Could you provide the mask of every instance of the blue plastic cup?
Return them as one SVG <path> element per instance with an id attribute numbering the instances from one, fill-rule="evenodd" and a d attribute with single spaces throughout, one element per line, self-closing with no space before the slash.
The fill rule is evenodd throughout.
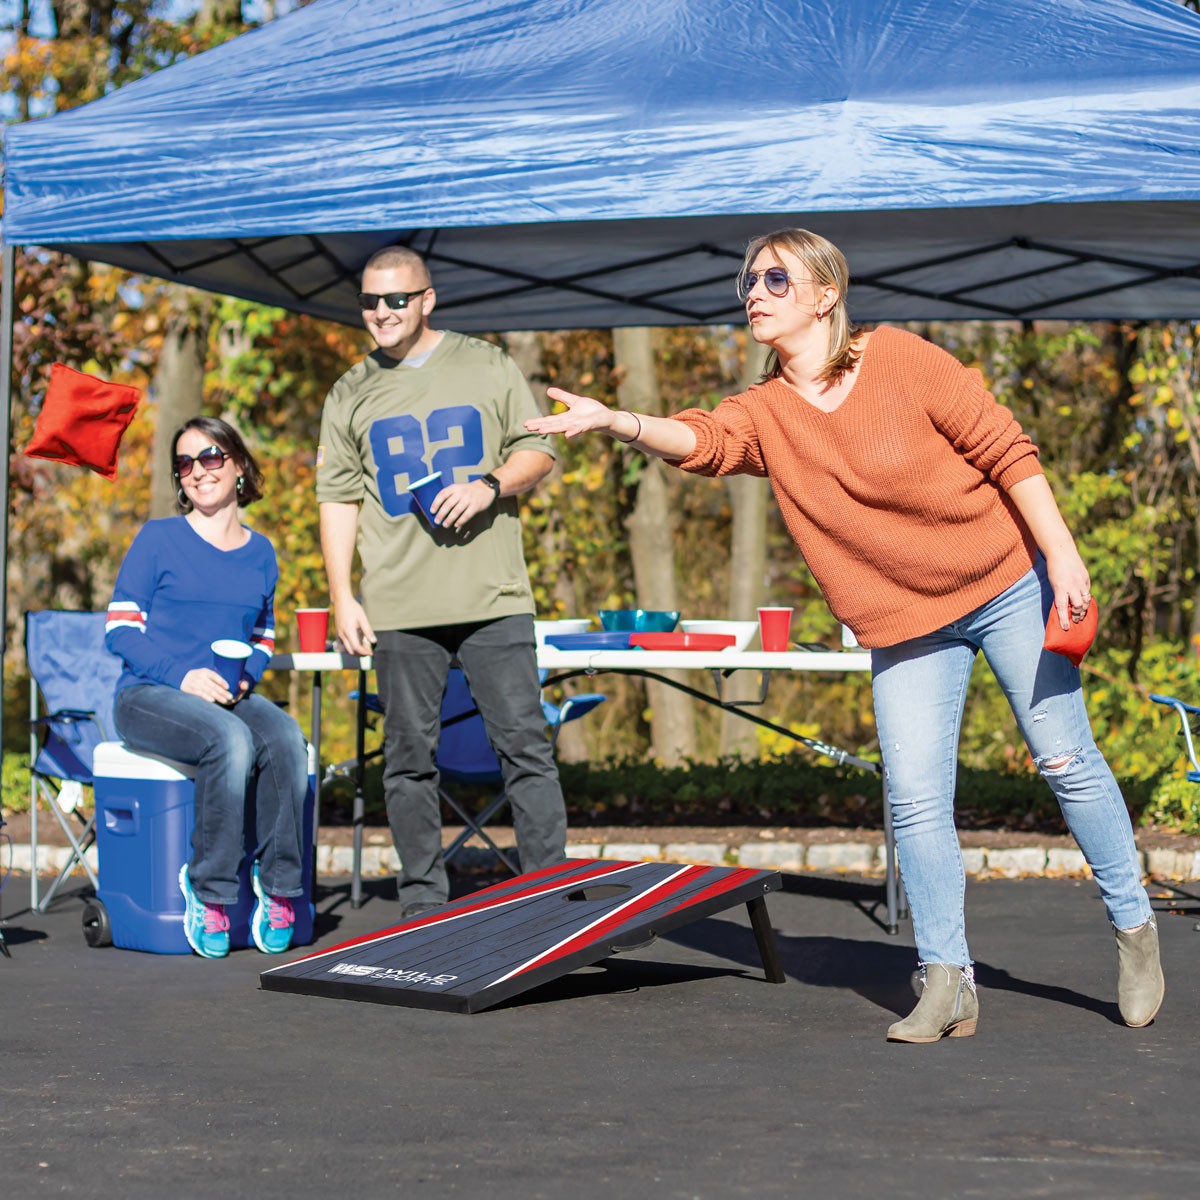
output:
<path id="1" fill-rule="evenodd" d="M 441 472 L 435 472 L 411 484 L 407 490 L 413 497 L 417 505 L 431 525 L 439 525 L 433 514 L 432 509 L 433 503 L 439 493 L 443 489 L 442 476 Z"/>
<path id="2" fill-rule="evenodd" d="M 210 643 L 213 656 L 213 668 L 223 677 L 234 699 L 238 696 L 245 663 L 252 653 L 252 647 L 247 643 L 230 639 L 221 639 Z"/>

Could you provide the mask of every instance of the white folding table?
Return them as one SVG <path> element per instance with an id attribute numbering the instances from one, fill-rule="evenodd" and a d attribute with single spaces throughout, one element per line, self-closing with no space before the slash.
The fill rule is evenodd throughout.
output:
<path id="1" fill-rule="evenodd" d="M 886 861 L 885 890 L 888 932 L 897 933 L 903 902 L 898 875 L 890 809 L 886 801 L 886 784 L 880 763 L 861 758 L 835 746 L 799 734 L 747 711 L 745 702 L 732 703 L 722 700 L 721 683 L 735 671 L 760 671 L 764 701 L 772 672 L 842 673 L 870 671 L 870 652 L 859 650 L 823 651 L 797 650 L 783 652 L 737 651 L 731 648 L 720 651 L 563 650 L 547 645 L 537 646 L 537 666 L 546 673 L 545 685 L 602 673 L 614 673 L 654 680 L 804 745 L 839 764 L 848 764 L 878 775 L 882 782 Z M 316 748 L 320 775 L 322 680 L 325 672 L 347 670 L 359 671 L 356 731 L 356 761 L 363 761 L 366 708 L 366 676 L 372 666 L 372 658 L 334 652 L 310 654 L 277 654 L 270 659 L 270 669 L 312 673 L 312 710 L 310 739 Z M 356 786 L 351 904 L 357 908 L 361 903 L 362 779 Z M 665 673 L 680 670 L 711 672 L 717 691 L 717 696 L 686 686 Z"/>

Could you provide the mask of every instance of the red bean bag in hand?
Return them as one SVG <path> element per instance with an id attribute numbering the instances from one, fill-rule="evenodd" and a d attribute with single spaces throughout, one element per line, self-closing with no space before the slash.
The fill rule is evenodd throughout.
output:
<path id="1" fill-rule="evenodd" d="M 1079 666 L 1094 640 L 1098 625 L 1098 603 L 1093 596 L 1083 620 L 1077 623 L 1072 620 L 1067 631 L 1062 630 L 1057 608 L 1052 607 L 1047 620 L 1044 648 L 1063 655 Z"/>
<path id="2" fill-rule="evenodd" d="M 114 384 L 56 363 L 51 366 L 51 378 L 35 428 L 34 436 L 24 451 L 26 455 L 90 468 L 111 481 L 116 478 L 117 454 L 121 438 L 133 418 L 140 396 L 140 390 L 130 385 Z"/>

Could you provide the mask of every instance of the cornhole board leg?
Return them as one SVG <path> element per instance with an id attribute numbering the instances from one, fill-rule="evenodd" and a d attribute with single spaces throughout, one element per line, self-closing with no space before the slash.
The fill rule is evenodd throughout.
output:
<path id="1" fill-rule="evenodd" d="M 758 897 L 748 902 L 747 907 L 756 941 L 763 963 L 766 980 L 772 983 L 784 983 L 786 979 L 778 955 L 777 945 L 764 898 Z"/>
<path id="2" fill-rule="evenodd" d="M 568 860 L 561 864 L 514 878 L 400 924 L 266 970 L 259 976 L 263 989 L 468 1013 L 480 1011 L 522 992 L 741 903 L 746 903 L 768 981 L 784 981 L 763 897 L 782 886 L 778 872 L 745 868 L 600 860 Z"/>

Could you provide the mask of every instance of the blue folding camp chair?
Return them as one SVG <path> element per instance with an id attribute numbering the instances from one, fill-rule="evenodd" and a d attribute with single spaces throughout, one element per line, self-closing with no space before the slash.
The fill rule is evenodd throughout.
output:
<path id="1" fill-rule="evenodd" d="M 95 841 L 94 816 L 85 819 L 80 810 L 83 786 L 93 784 L 93 753 L 98 744 L 115 736 L 112 709 L 117 680 L 123 669 L 123 662 L 107 650 L 104 641 L 107 613 L 50 610 L 25 613 L 25 648 L 30 677 L 31 843 L 31 907 L 43 913 L 67 877 L 79 866 L 85 871 L 94 888 L 98 886 L 97 876 L 85 856 Z M 46 894 L 39 902 L 37 865 L 39 804 L 45 804 L 70 842 L 71 854 Z"/>
<path id="2" fill-rule="evenodd" d="M 1200 784 L 1200 757 L 1198 757 L 1195 736 L 1200 730 L 1200 707 L 1186 703 L 1176 697 L 1157 694 L 1150 694 L 1150 700 L 1175 710 L 1180 719 L 1188 763 L 1185 775 L 1187 781 L 1194 784 Z M 1193 926 L 1194 931 L 1200 932 L 1200 921 Z"/>
<path id="3" fill-rule="evenodd" d="M 452 783 L 494 785 L 502 790 L 474 817 L 444 788 L 439 788 L 442 799 L 463 822 L 464 828 L 443 853 L 444 862 L 451 861 L 472 837 L 478 837 L 490 847 L 509 870 L 518 875 L 519 869 L 486 832 L 485 827 L 508 803 L 499 762 L 488 740 L 485 727 L 461 670 L 452 669 L 442 707 L 442 728 L 436 761 L 441 780 Z M 568 697 L 560 708 L 542 697 L 542 706 L 554 745 L 563 725 L 585 715 L 607 698 L 602 694 L 590 693 Z"/>
<path id="4" fill-rule="evenodd" d="M 1187 756 L 1191 767 L 1186 772 L 1186 779 L 1193 783 L 1200 783 L 1200 764 L 1194 739 L 1194 724 L 1200 725 L 1197 719 L 1200 715 L 1200 708 L 1186 703 L 1175 697 L 1151 693 L 1150 700 L 1175 710 L 1181 722 Z"/>
<path id="5" fill-rule="evenodd" d="M 485 827 L 507 803 L 500 764 L 487 738 L 486 728 L 461 670 L 451 668 L 441 710 L 441 732 L 436 763 L 443 782 L 492 785 L 501 789 L 477 816 L 470 813 L 445 787 L 438 787 L 442 801 L 463 821 L 464 829 L 444 851 L 443 860 L 449 863 L 474 836 L 485 842 L 511 872 L 519 875 L 519 868 L 507 853 L 486 833 Z M 351 889 L 351 907 L 358 908 L 362 901 L 361 857 L 364 809 L 363 796 L 364 767 L 367 760 L 383 753 L 378 748 L 367 754 L 364 749 L 364 732 L 367 712 L 382 713 L 382 707 L 377 694 L 365 692 L 365 673 L 354 696 L 358 701 L 357 757 L 330 767 L 324 779 L 354 773 L 356 783 L 352 821 L 354 828 Z M 604 694 L 590 693 L 568 697 L 560 707 L 543 697 L 541 702 L 553 746 L 563 725 L 585 715 L 607 699 Z M 539 680 L 545 680 L 546 671 L 539 671 Z"/>

